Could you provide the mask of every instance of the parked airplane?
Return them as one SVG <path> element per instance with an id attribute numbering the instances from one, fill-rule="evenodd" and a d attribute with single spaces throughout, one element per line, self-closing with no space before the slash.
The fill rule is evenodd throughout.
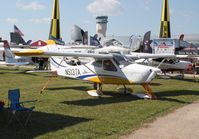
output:
<path id="1" fill-rule="evenodd" d="M 150 48 L 147 49 L 153 52 L 153 53 L 161 55 L 162 54 L 168 53 L 172 53 L 175 54 L 175 57 L 171 58 L 164 59 L 162 58 L 156 58 L 151 59 L 151 58 L 146 60 L 140 59 L 135 62 L 144 63 L 148 65 L 152 65 L 156 66 L 162 63 L 159 67 L 162 71 L 166 72 L 171 71 L 178 71 L 182 73 L 187 70 L 191 68 L 189 67 L 193 64 L 189 61 L 185 61 L 182 59 L 196 57 L 199 55 L 185 54 L 182 55 L 176 54 L 177 48 L 174 46 L 176 45 L 176 41 L 173 39 L 165 38 L 161 39 L 163 38 L 159 39 L 153 39 L 153 43 L 149 46 L 146 46 L 151 48 L 149 49 Z"/>
<path id="2" fill-rule="evenodd" d="M 170 19 L 169 6 L 168 0 L 163 0 L 162 11 L 161 21 L 160 26 L 160 30 L 159 39 L 154 39 L 150 42 L 152 42 L 152 46 L 149 42 L 145 47 L 149 50 L 153 49 L 152 53 L 158 53 L 158 54 L 170 52 L 176 54 L 176 58 L 174 59 L 170 59 L 164 60 L 164 61 L 160 66 L 159 68 L 163 71 L 178 71 L 182 72 L 188 69 L 189 69 L 192 64 L 191 62 L 187 61 L 181 60 L 182 58 L 197 57 L 199 53 L 194 54 L 192 53 L 179 53 L 181 52 L 190 46 L 191 44 L 183 40 L 184 36 L 185 35 L 181 35 L 179 39 L 171 39 L 170 23 Z M 159 63 L 164 59 L 159 58 L 157 59 L 152 59 L 148 60 L 148 64 L 151 65 L 159 65 Z M 183 55 L 178 55 L 181 54 Z"/>
<path id="3" fill-rule="evenodd" d="M 27 60 L 23 57 L 21 57 L 15 56 L 15 55 L 11 50 L 7 41 L 5 40 L 4 39 L 3 44 L 5 55 L 5 62 L 1 62 L 0 64 L 2 65 L 2 64 L 10 66 L 20 66 L 29 64 L 30 63 L 25 61 Z"/>
<path id="4" fill-rule="evenodd" d="M 143 64 L 156 67 L 158 66 L 163 72 L 170 71 L 180 71 L 181 73 L 186 70 L 189 69 L 192 64 L 191 62 L 182 60 L 182 59 L 187 58 L 198 56 L 199 55 L 175 55 L 174 52 L 174 47 L 173 45 L 174 43 L 172 39 L 158 39 L 152 41 L 157 42 L 159 43 L 155 45 L 157 46 L 143 46 L 141 50 L 143 51 L 141 52 L 133 52 L 129 50 L 131 49 L 124 48 L 121 46 L 110 46 L 101 48 L 96 50 L 97 51 L 114 52 L 118 52 L 124 54 L 128 57 L 132 58 L 136 63 Z M 162 46 L 163 43 L 166 46 Z M 172 45 L 168 43 L 170 43 L 171 41 Z M 144 59 L 143 56 L 143 55 L 145 55 Z M 153 54 L 152 52 L 153 50 Z"/>
<path id="5" fill-rule="evenodd" d="M 124 85 L 124 93 L 128 92 L 125 85 L 130 84 L 139 84 L 143 86 L 147 94 L 145 97 L 152 98 L 156 98 L 149 86 L 149 83 L 154 79 L 156 75 L 160 70 L 154 67 L 142 65 L 130 62 L 125 56 L 118 54 L 107 53 L 107 54 L 86 53 L 72 52 L 64 52 L 59 49 L 57 45 L 51 45 L 46 50 L 42 49 L 31 51 L 24 50 L 16 53 L 17 55 L 22 56 L 50 56 L 51 71 L 56 71 L 58 75 L 71 78 L 80 79 L 85 81 L 89 81 L 94 83 L 94 90 L 89 90 L 88 93 L 94 96 L 100 96 L 102 93 L 102 84 L 119 84 Z M 79 57 L 91 57 L 94 59 L 86 64 L 82 64 L 79 60 L 74 61 L 68 60 L 67 56 L 68 57 Z"/>
<path id="6" fill-rule="evenodd" d="M 160 58 L 154 59 L 149 58 L 147 59 L 143 59 L 135 60 L 136 63 L 152 66 L 154 66 L 160 68 L 162 72 L 166 74 L 166 72 L 172 72 L 177 71 L 183 74 L 185 71 L 192 70 L 192 63 L 188 61 L 174 59 L 168 58 L 170 59 L 165 58 L 167 59 Z"/>
<path id="7" fill-rule="evenodd" d="M 133 54 L 135 54 L 134 52 L 157 54 L 159 55 L 167 53 L 176 54 L 175 58 L 169 59 L 164 60 L 164 58 L 160 59 L 159 57 L 158 59 L 154 58 L 136 60 L 136 62 L 144 63 L 152 66 L 153 65 L 155 66 L 160 65 L 159 68 L 164 71 L 170 71 L 177 70 L 181 71 L 186 70 L 193 64 L 191 62 L 182 60 L 182 58 L 197 57 L 198 57 L 199 53 L 199 50 L 195 47 L 190 47 L 191 43 L 184 41 L 184 37 L 182 34 L 179 39 L 171 39 L 170 23 L 170 19 L 169 8 L 168 0 L 163 0 L 162 11 L 161 21 L 160 26 L 160 30 L 159 39 L 151 39 L 150 37 L 151 32 L 150 31 L 148 32 L 144 35 L 142 43 L 139 43 L 139 45 L 134 45 L 130 47 L 131 51 L 134 51 Z M 107 41 L 106 40 L 107 44 L 109 44 L 126 48 L 128 48 L 122 44 L 120 40 L 121 39 L 125 40 L 124 39 L 121 35 L 117 41 L 116 37 Z M 169 44 L 167 43 L 172 43 L 172 45 L 168 46 L 163 46 L 164 43 Z M 114 50 L 117 51 L 116 47 Z M 141 39 L 139 40 L 142 40 L 142 36 Z M 158 44 L 155 43 L 158 42 Z"/>

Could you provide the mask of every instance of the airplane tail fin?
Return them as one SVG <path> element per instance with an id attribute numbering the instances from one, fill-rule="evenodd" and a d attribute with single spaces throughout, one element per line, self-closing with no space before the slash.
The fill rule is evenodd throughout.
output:
<path id="1" fill-rule="evenodd" d="M 32 41 L 33 40 L 29 40 L 25 43 L 28 45 L 30 45 Z"/>
<path id="2" fill-rule="evenodd" d="M 151 31 L 147 31 L 149 32 L 146 32 L 143 38 L 143 40 L 141 44 L 139 52 L 140 51 L 146 53 L 152 53 L 152 49 L 150 45 L 152 42 L 153 41 L 149 39 L 151 39 Z"/>
<path id="3" fill-rule="evenodd" d="M 27 45 L 26 44 L 26 43 L 20 34 L 16 32 L 10 32 L 10 39 L 11 41 L 10 42 L 18 45 L 19 44 Z"/>
<path id="4" fill-rule="evenodd" d="M 12 52 L 10 48 L 7 40 L 4 40 L 4 44 L 5 56 L 6 63 L 15 63 L 16 61 L 14 53 Z"/>
<path id="5" fill-rule="evenodd" d="M 95 46 L 101 47 L 100 38 L 98 40 L 98 35 L 96 33 L 94 36 L 90 36 L 90 45 Z"/>
<path id="6" fill-rule="evenodd" d="M 143 42 L 145 42 L 149 40 L 150 40 L 151 36 L 151 31 L 149 31 L 144 34 Z"/>

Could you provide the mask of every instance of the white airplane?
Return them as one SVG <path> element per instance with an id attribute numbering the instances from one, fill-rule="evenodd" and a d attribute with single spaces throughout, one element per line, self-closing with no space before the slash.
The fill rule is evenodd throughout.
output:
<path id="1" fill-rule="evenodd" d="M 157 73 L 160 72 L 160 69 L 154 67 L 148 66 L 143 65 L 130 62 L 125 56 L 118 54 L 109 53 L 103 54 L 79 52 L 75 52 L 70 49 L 63 51 L 63 49 L 59 49 L 59 45 L 50 45 L 34 50 L 25 50 L 15 53 L 16 55 L 21 56 L 46 56 L 50 57 L 50 63 L 52 71 L 56 71 L 58 75 L 71 78 L 79 79 L 90 82 L 94 83 L 94 90 L 89 90 L 88 93 L 93 96 L 99 96 L 102 92 L 102 84 L 119 84 L 124 85 L 124 93 L 128 92 L 125 85 L 134 84 L 139 84 L 143 86 L 147 94 L 145 97 L 150 98 L 156 98 L 149 86 L 150 82 L 154 79 Z M 83 64 L 77 59 L 80 57 L 89 57 L 94 58 L 90 62 Z M 66 57 L 75 57 L 76 61 L 74 60 L 70 60 Z M 88 49 L 83 49 L 86 50 Z"/>
<path id="2" fill-rule="evenodd" d="M 187 70 L 192 66 L 192 63 L 190 61 L 186 61 L 182 59 L 188 59 L 196 57 L 198 57 L 198 54 L 181 54 L 176 54 L 176 40 L 167 38 L 161 38 L 159 39 L 155 39 L 154 38 L 153 43 L 151 46 L 147 44 L 146 48 L 147 47 L 151 47 L 150 48 L 153 52 L 153 53 L 161 55 L 161 54 L 168 53 L 174 54 L 175 52 L 175 57 L 167 58 L 168 59 L 158 58 L 150 58 L 146 60 L 142 59 L 138 60 L 135 61 L 138 63 L 144 63 L 151 66 L 153 65 L 154 66 L 160 65 L 159 68 L 163 71 L 178 71 L 182 73 Z M 161 65 L 159 64 L 162 63 Z M 149 48 L 148 49 L 149 51 Z"/>
<path id="3" fill-rule="evenodd" d="M 5 40 L 4 39 L 3 44 L 5 55 L 5 62 L 0 62 L 0 65 L 16 66 L 20 66 L 29 64 L 29 62 L 25 62 L 25 59 L 22 57 L 15 56 L 15 55 L 11 50 L 7 41 Z"/>
<path id="4" fill-rule="evenodd" d="M 125 55 L 130 58 L 131 58 L 136 61 L 135 62 L 139 64 L 143 64 L 156 67 L 158 66 L 162 71 L 181 71 L 181 72 L 186 70 L 190 67 L 191 63 L 191 62 L 184 61 L 176 59 L 164 60 L 166 58 L 175 58 L 178 56 L 176 55 L 167 53 L 165 54 L 140 53 L 141 52 L 131 52 L 130 49 L 125 48 L 116 46 L 111 46 L 100 48 L 96 48 L 95 46 L 83 45 L 64 45 L 66 46 L 60 45 L 55 45 L 54 41 L 48 41 L 49 45 L 36 49 L 23 49 L 15 51 L 15 52 L 24 51 L 29 51 L 29 54 L 31 51 L 32 55 L 34 52 L 34 56 L 44 56 L 40 53 L 43 52 L 48 53 L 48 51 L 52 51 L 58 53 L 76 53 L 80 54 L 89 53 L 99 53 L 103 52 L 107 53 L 112 52 L 117 52 Z M 90 57 L 79 56 L 81 60 L 82 63 L 87 63 L 93 59 L 94 58 Z M 68 61 L 76 61 L 76 58 L 72 57 L 68 57 Z M 182 55 L 180 56 L 177 57 L 184 58 L 188 58 L 188 55 Z"/>
<path id="5" fill-rule="evenodd" d="M 179 71 L 182 73 L 187 70 L 192 66 L 192 63 L 188 61 L 181 60 L 179 59 L 191 58 L 196 56 L 194 55 L 175 55 L 174 52 L 158 53 L 155 54 L 151 53 L 137 52 L 133 52 L 129 49 L 117 46 L 107 46 L 109 47 L 105 47 L 95 50 L 97 51 L 102 52 L 117 52 L 123 54 L 128 57 L 133 59 L 136 63 L 150 66 L 159 67 L 163 72 L 174 71 Z M 144 54 L 144 59 L 143 57 Z"/>
<path id="6" fill-rule="evenodd" d="M 141 59 L 135 60 L 136 63 L 152 66 L 154 66 L 160 68 L 162 72 L 166 73 L 167 72 L 178 71 L 182 73 L 184 73 L 184 71 L 189 70 L 191 69 L 192 65 L 192 63 L 188 61 L 181 60 L 175 59 L 166 59 L 160 58 L 154 59 L 148 58 L 150 59 Z"/>
<path id="7" fill-rule="evenodd" d="M 133 52 L 129 50 L 131 49 L 124 48 L 121 46 L 115 45 L 117 46 L 110 46 L 101 48 L 96 51 L 100 51 L 111 52 L 119 52 L 126 55 L 128 57 L 130 57 L 134 59 L 136 63 L 143 64 L 156 67 L 158 66 L 163 72 L 174 71 L 178 71 L 182 73 L 187 70 L 190 70 L 192 64 L 191 62 L 182 60 L 182 59 L 186 59 L 191 58 L 198 57 L 198 54 L 185 54 L 181 55 L 177 54 L 174 54 L 174 48 L 176 43 L 174 39 L 155 39 L 153 40 L 153 44 L 152 46 L 146 42 L 143 46 L 142 50 L 146 50 L 146 52 Z M 142 55 L 146 55 L 145 56 L 145 58 L 143 60 Z M 161 45 L 163 44 L 167 44 L 165 46 Z M 141 57 L 138 56 L 140 56 L 141 54 Z M 153 54 L 152 52 L 153 50 Z M 137 58 L 136 56 L 137 54 Z"/>

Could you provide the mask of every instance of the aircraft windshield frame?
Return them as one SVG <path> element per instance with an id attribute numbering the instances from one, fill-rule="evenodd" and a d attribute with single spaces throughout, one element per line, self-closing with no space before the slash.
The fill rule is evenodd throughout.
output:
<path id="1" fill-rule="evenodd" d="M 128 66 L 128 65 L 132 64 L 132 61 L 130 59 L 123 55 L 117 54 L 113 54 L 113 59 L 116 63 L 117 65 L 121 67 L 121 66 L 124 67 Z"/>

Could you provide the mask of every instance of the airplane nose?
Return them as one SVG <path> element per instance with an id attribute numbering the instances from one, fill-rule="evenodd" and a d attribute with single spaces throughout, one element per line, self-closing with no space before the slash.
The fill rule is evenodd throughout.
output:
<path id="1" fill-rule="evenodd" d="M 154 66 L 151 70 L 157 73 L 160 73 L 162 71 L 158 68 L 154 68 Z"/>
<path id="2" fill-rule="evenodd" d="M 145 82 L 148 83 L 152 81 L 155 77 L 157 74 L 158 73 L 162 71 L 158 68 L 151 67 L 150 66 L 149 71 L 150 75 L 149 73 L 148 77 Z"/>

